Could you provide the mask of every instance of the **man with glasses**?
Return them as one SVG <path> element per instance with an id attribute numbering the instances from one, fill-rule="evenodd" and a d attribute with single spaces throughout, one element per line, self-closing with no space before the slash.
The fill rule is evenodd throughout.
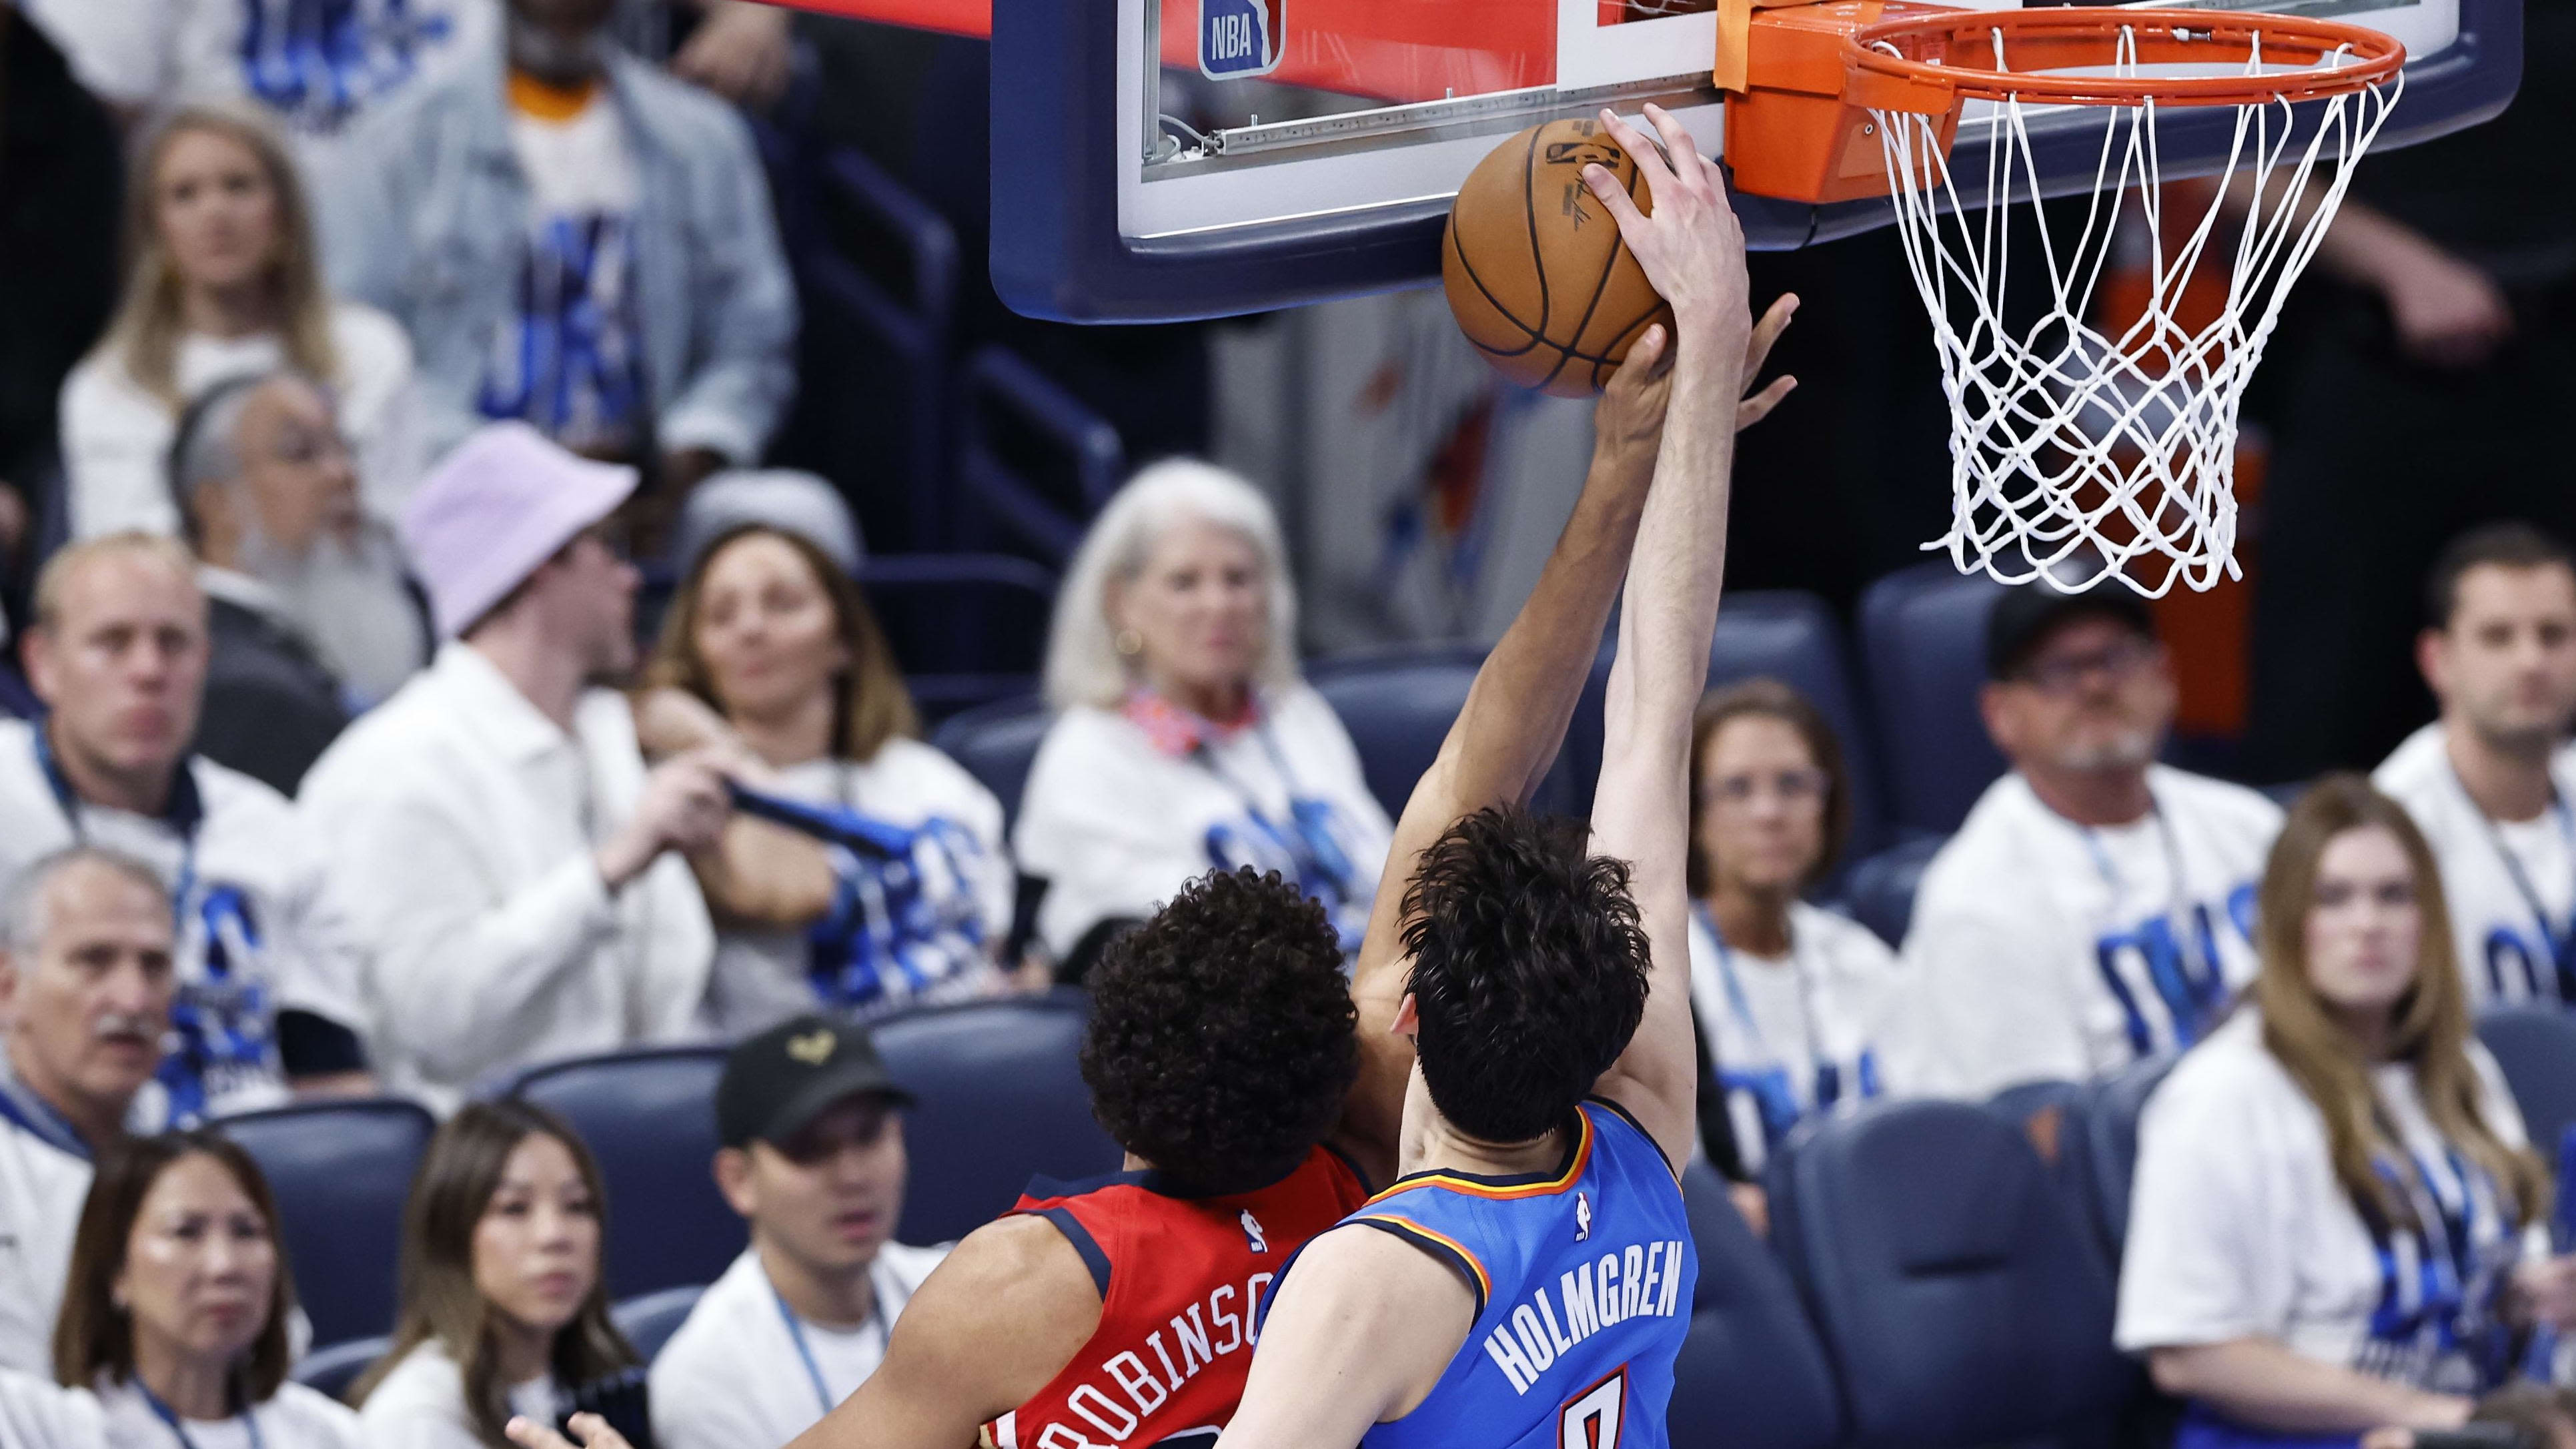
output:
<path id="1" fill-rule="evenodd" d="M 606 522 L 637 486 L 634 469 L 583 461 L 519 423 L 500 423 L 473 434 L 426 479 L 405 510 L 401 529 L 443 643 L 429 668 L 345 733 L 312 769 L 300 801 L 335 857 L 333 886 L 375 946 L 371 981 L 382 1068 L 395 1087 L 450 1106 L 480 1077 L 538 1061 L 676 1038 L 690 1029 L 705 987 L 714 941 L 707 909 L 680 853 L 714 845 L 729 816 L 727 781 L 714 752 L 692 751 L 646 769 L 626 700 L 598 684 L 633 668 L 636 574 Z"/>
<path id="2" fill-rule="evenodd" d="M 1903 954 L 1919 998 L 1897 1021 L 1889 1071 L 1895 1090 L 1977 1098 L 2032 1080 L 2083 1081 L 2199 1039 L 2256 965 L 2250 937 L 2257 883 L 2282 811 L 2255 791 L 2156 764 L 2177 700 L 2170 663 L 2145 602 L 2116 582 L 2071 595 L 2035 584 L 2006 592 L 1989 617 L 1981 710 L 1989 732 L 2013 769 L 1989 788 L 1924 873 Z"/>

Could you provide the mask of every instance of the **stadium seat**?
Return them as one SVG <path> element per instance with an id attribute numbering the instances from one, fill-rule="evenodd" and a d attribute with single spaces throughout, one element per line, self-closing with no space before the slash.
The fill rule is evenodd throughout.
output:
<path id="1" fill-rule="evenodd" d="M 1485 652 L 1473 645 L 1437 645 L 1362 651 L 1322 660 L 1309 667 L 1308 680 L 1333 708 L 1353 740 L 1370 790 L 1391 817 L 1399 815 L 1419 778 L 1429 767 L 1467 697 Z"/>
<path id="2" fill-rule="evenodd" d="M 924 718 L 934 723 L 967 708 L 1029 695 L 1037 686 L 1045 632 L 1058 580 L 1050 570 L 1023 558 L 1001 554 L 904 554 L 872 556 L 863 566 L 859 579 L 904 673 L 905 682 Z"/>
<path id="3" fill-rule="evenodd" d="M 996 701 L 949 716 L 935 731 L 930 742 L 960 764 L 999 798 L 1006 814 L 1006 828 L 1014 824 L 1035 755 L 1053 718 L 1042 701 L 1034 695 Z"/>
<path id="4" fill-rule="evenodd" d="M 685 1286 L 666 1289 L 615 1303 L 611 1309 L 611 1319 L 648 1366 L 686 1319 L 705 1289 L 700 1286 Z"/>
<path id="5" fill-rule="evenodd" d="M 2497 1061 L 2522 1115 L 2529 1140 L 2554 1167 L 2569 1126 L 2576 1125 L 2576 1017 L 2560 1006 L 2507 1007 L 2483 1014 L 2477 1025 L 2478 1037 Z"/>
<path id="6" fill-rule="evenodd" d="M 953 1240 L 1008 1210 L 1034 1174 L 1070 1181 L 1118 1171 L 1124 1154 L 1092 1118 L 1077 1059 L 1088 1006 L 1080 992 L 1061 988 L 1044 996 L 1013 997 L 921 1009 L 889 1018 L 875 1027 L 873 1036 L 895 1080 L 919 1099 L 905 1121 L 911 1179 L 896 1233 L 901 1241 L 923 1245 Z"/>
<path id="7" fill-rule="evenodd" d="M 348 1341 L 310 1352 L 293 1366 L 291 1376 L 294 1381 L 334 1399 L 344 1400 L 349 1389 L 391 1346 L 391 1338 L 380 1336 Z"/>
<path id="8" fill-rule="evenodd" d="M 1667 1415 L 1669 1441 L 1674 1449 L 1827 1449 L 1841 1441 L 1841 1403 L 1824 1352 L 1784 1270 L 1736 1212 L 1722 1178 L 1703 1160 L 1686 1169 L 1682 1180 L 1699 1262 L 1689 1332 L 1674 1368 L 1675 1384 Z"/>
<path id="9" fill-rule="evenodd" d="M 1795 1136 L 1769 1171 L 1773 1241 L 1805 1295 L 1844 1391 L 1851 1449 L 1947 1449 L 2104 1434 L 2141 1385 L 2137 1369 L 2112 1348 L 2114 1283 L 2078 1218 L 2019 1129 L 1988 1109 L 1964 1103 L 1917 1100 L 1880 1103 Z"/>
<path id="10" fill-rule="evenodd" d="M 1872 930 L 1891 948 L 1900 950 L 1911 919 L 1915 899 L 1924 871 L 1949 837 L 1945 835 L 1926 835 L 1905 841 L 1855 863 L 1843 878 L 1843 904 L 1850 915 Z"/>
<path id="11" fill-rule="evenodd" d="M 1962 576 L 1946 559 L 1936 559 L 1883 576 L 1863 593 L 1858 612 L 1861 653 L 1885 786 L 1887 819 L 1899 830 L 1946 832 L 1955 830 L 1981 791 L 2004 771 L 2006 765 L 1986 734 L 1976 703 L 1982 679 L 1986 618 L 2002 587 L 1983 575 Z"/>
<path id="12" fill-rule="evenodd" d="M 2139 1121 L 2147 1100 L 2175 1064 L 2176 1056 L 2162 1054 L 2088 1086 L 2083 1108 L 2069 1116 L 2060 1144 L 2062 1157 L 2074 1171 L 2070 1179 L 2080 1190 L 2094 1230 L 2109 1262 L 2116 1266 L 2123 1252 L 2137 1151 Z"/>
<path id="13" fill-rule="evenodd" d="M 410 1101 L 383 1099 L 305 1103 L 225 1118 L 216 1125 L 256 1160 L 278 1203 L 280 1236 L 317 1348 L 339 1345 L 390 1331 L 397 1303 L 397 1270 L 404 1207 L 414 1173 L 436 1124 L 428 1112 Z"/>
<path id="14" fill-rule="evenodd" d="M 721 1046 L 694 1046 L 601 1055 L 538 1066 L 514 1079 L 506 1094 L 555 1111 L 573 1126 L 599 1161 L 607 1192 L 606 1284 L 610 1297 L 621 1300 L 671 1287 L 712 1283 L 741 1251 L 747 1239 L 743 1222 L 726 1204 L 712 1180 L 712 1157 L 718 1146 L 712 1099 L 726 1053 Z"/>

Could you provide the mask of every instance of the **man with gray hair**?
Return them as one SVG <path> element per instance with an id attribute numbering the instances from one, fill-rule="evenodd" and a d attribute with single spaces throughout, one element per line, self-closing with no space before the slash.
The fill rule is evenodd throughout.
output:
<path id="1" fill-rule="evenodd" d="M 172 493 L 188 540 L 201 559 L 200 583 L 210 597 L 212 658 L 199 749 L 288 793 L 348 715 L 387 696 L 426 661 L 427 632 L 390 527 L 360 508 L 356 474 L 327 390 L 297 372 L 279 371 L 220 382 L 199 397 L 179 423 L 170 463 Z"/>
<path id="2" fill-rule="evenodd" d="M 95 1154 L 118 1139 L 160 1066 L 176 988 L 169 886 L 152 867 L 127 854 L 96 846 L 76 845 L 31 863 L 11 882 L 0 910 L 0 1367 L 51 1376 L 48 1348 Z"/>

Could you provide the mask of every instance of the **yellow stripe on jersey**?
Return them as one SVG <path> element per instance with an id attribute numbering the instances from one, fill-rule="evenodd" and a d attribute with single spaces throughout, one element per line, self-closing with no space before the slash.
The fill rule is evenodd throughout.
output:
<path id="1" fill-rule="evenodd" d="M 1388 1214 L 1361 1213 L 1354 1220 L 1382 1224 L 1404 1235 L 1414 1236 L 1449 1250 L 1473 1273 L 1479 1286 L 1478 1309 L 1480 1313 L 1491 1297 L 1491 1281 L 1489 1273 L 1476 1255 L 1454 1238 L 1406 1218 Z"/>
<path id="2" fill-rule="evenodd" d="M 1364 1206 L 1373 1206 L 1408 1191 L 1435 1186 L 1466 1195 L 1495 1200 L 1507 1200 L 1557 1194 L 1569 1189 L 1584 1172 L 1594 1145 L 1594 1128 L 1589 1114 L 1578 1109 L 1579 1137 L 1567 1167 L 1559 1176 L 1546 1181 L 1501 1187 L 1462 1175 L 1432 1171 L 1406 1177 L 1368 1200 Z"/>

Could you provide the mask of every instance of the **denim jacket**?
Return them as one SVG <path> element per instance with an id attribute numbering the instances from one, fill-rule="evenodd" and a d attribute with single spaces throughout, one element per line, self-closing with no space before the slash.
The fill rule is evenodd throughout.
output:
<path id="1" fill-rule="evenodd" d="M 796 301 L 776 230 L 762 168 L 745 124 L 725 104 L 619 51 L 610 50 L 608 92 L 626 126 L 641 181 L 635 260 L 645 391 L 655 445 L 664 452 L 708 447 L 737 465 L 756 461 L 792 396 Z M 533 196 L 513 149 L 498 39 L 488 53 L 463 59 L 445 78 L 366 119 L 324 202 L 326 261 L 335 290 L 387 310 L 408 328 L 415 348 L 433 458 L 480 423 L 474 402 L 496 328 L 512 314 Z"/>

